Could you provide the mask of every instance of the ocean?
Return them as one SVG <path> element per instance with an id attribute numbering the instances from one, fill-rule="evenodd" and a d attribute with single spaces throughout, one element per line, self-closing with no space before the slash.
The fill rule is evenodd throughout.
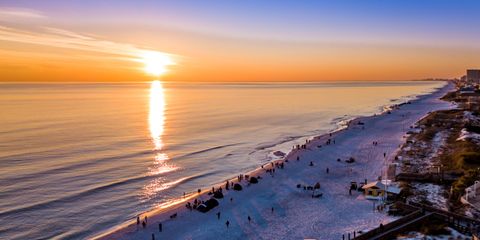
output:
<path id="1" fill-rule="evenodd" d="M 290 83 L 172 83 L 155 81 L 142 83 L 0 83 L 0 239 L 81 239 L 93 236 L 133 218 L 138 214 L 166 204 L 200 188 L 205 188 L 253 169 L 277 157 L 273 153 L 278 150 L 287 153 L 295 144 L 304 143 L 306 139 L 341 128 L 351 118 L 383 112 L 390 105 L 404 102 L 443 86 L 446 82 L 416 81 Z"/>

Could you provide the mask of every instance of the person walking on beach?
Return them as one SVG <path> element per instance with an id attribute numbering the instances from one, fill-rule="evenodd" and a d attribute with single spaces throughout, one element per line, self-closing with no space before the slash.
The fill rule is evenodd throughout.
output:
<path id="1" fill-rule="evenodd" d="M 152 240 L 155 240 L 155 236 L 153 232 L 152 235 Z"/>
<path id="2" fill-rule="evenodd" d="M 140 223 L 140 218 L 141 217 L 137 216 L 137 225 L 141 224 Z"/>
<path id="3" fill-rule="evenodd" d="M 326 171 L 327 175 L 329 172 L 329 168 L 327 166 Z"/>
<path id="4" fill-rule="evenodd" d="M 274 211 L 274 207 L 271 208 L 271 212 L 273 215 Z"/>
<path id="5" fill-rule="evenodd" d="M 227 219 L 226 224 L 225 222 L 227 229 L 229 227 L 230 223 Z"/>
<path id="6" fill-rule="evenodd" d="M 162 223 L 159 223 L 159 232 L 162 232 L 163 231 L 163 227 Z"/>
<path id="7" fill-rule="evenodd" d="M 147 217 L 146 215 L 144 219 L 145 223 L 149 222 L 147 221 Z"/>
<path id="8" fill-rule="evenodd" d="M 251 221 L 251 217 L 249 215 L 248 218 L 249 224 Z"/>
<path id="9" fill-rule="evenodd" d="M 220 219 L 220 214 L 222 213 L 219 212 L 215 215 L 217 215 L 217 219 Z"/>
<path id="10" fill-rule="evenodd" d="M 142 221 L 142 225 L 144 229 L 146 226 L 146 222 L 144 221 Z"/>

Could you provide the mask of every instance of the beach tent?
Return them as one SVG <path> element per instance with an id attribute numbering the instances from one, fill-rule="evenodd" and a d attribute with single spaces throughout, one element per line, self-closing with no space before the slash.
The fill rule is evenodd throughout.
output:
<path id="1" fill-rule="evenodd" d="M 258 183 L 258 179 L 255 177 L 251 177 L 250 179 L 250 183 L 254 184 Z"/>
<path id="2" fill-rule="evenodd" d="M 197 210 L 203 213 L 205 213 L 207 212 L 213 208 L 219 205 L 219 203 L 216 199 L 212 198 L 208 200 L 205 203 L 201 204 L 197 207 Z"/>
<path id="3" fill-rule="evenodd" d="M 241 191 L 243 189 L 241 185 L 237 183 L 235 184 L 234 185 L 233 189 L 237 191 Z"/>
<path id="4" fill-rule="evenodd" d="M 219 203 L 216 199 L 212 198 L 208 200 L 205 203 L 206 206 L 210 209 L 211 209 L 219 205 Z"/>
<path id="5" fill-rule="evenodd" d="M 201 212 L 204 213 L 209 211 L 211 209 L 207 209 L 209 208 L 204 204 L 200 204 L 196 209 Z"/>
<path id="6" fill-rule="evenodd" d="M 216 191 L 215 193 L 214 191 L 213 197 L 219 199 L 223 198 L 224 196 L 222 192 L 218 191 Z"/>

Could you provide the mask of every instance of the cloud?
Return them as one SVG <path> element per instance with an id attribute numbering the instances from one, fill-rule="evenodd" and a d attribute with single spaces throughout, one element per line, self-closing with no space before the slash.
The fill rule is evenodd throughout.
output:
<path id="1" fill-rule="evenodd" d="M 31 9 L 21 8 L 0 8 L 0 20 L 9 21 L 7 20 L 15 21 L 13 20 L 18 20 L 19 18 L 24 19 L 35 19 L 46 18 L 46 16 L 42 12 Z"/>
<path id="2" fill-rule="evenodd" d="M 14 43 L 28 44 L 52 48 L 65 49 L 76 51 L 75 55 L 90 56 L 90 58 L 113 58 L 121 60 L 125 60 L 141 62 L 141 57 L 147 52 L 155 51 L 159 54 L 166 55 L 173 59 L 178 57 L 174 55 L 130 44 L 103 39 L 101 37 L 74 32 L 64 29 L 42 26 L 40 19 L 47 19 L 48 16 L 37 10 L 24 8 L 10 8 L 0 7 L 0 41 L 4 41 Z M 17 49 L 12 49 L 11 45 L 7 44 L 0 45 L 0 50 L 19 50 Z M 73 55 L 65 55 L 63 51 L 58 51 L 57 55 L 67 58 Z M 55 54 L 54 50 L 48 54 Z M 21 24 L 26 22 L 29 24 Z"/>
<path id="3" fill-rule="evenodd" d="M 56 48 L 75 50 L 98 55 L 101 54 L 106 54 L 114 58 L 135 61 L 139 61 L 139 58 L 147 51 L 153 51 L 150 49 L 143 48 L 130 44 L 117 42 L 101 39 L 97 37 L 91 36 L 57 28 L 46 27 L 42 27 L 38 30 L 24 30 L 0 25 L 0 41 L 4 41 L 16 43 L 30 44 Z M 163 52 L 155 51 L 161 54 L 165 54 L 175 59 L 174 55 Z"/>

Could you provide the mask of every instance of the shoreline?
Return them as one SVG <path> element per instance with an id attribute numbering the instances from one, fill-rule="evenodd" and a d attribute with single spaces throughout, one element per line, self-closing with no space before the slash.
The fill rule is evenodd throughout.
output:
<path id="1" fill-rule="evenodd" d="M 246 173 L 243 175 L 256 176 L 267 175 L 263 173 L 266 168 L 262 167 L 269 165 L 275 168 L 276 163 L 286 162 L 306 153 L 314 151 L 320 151 L 323 147 L 325 141 L 330 138 L 334 139 L 341 135 L 347 135 L 344 133 L 351 129 L 358 130 L 358 122 L 367 122 L 390 115 L 388 112 L 396 112 L 398 107 L 403 105 L 399 103 L 381 107 L 384 109 L 381 113 L 368 116 L 358 116 L 348 120 L 345 126 L 341 126 L 329 132 L 314 137 L 309 140 L 304 149 L 292 149 L 282 158 L 270 161 L 253 170 Z M 196 193 L 190 194 L 183 198 L 181 197 L 171 202 L 162 205 L 150 211 L 141 214 L 142 217 L 147 215 L 149 219 L 159 220 L 162 219 L 168 219 L 169 214 L 176 213 L 184 213 L 188 211 L 182 204 L 195 198 L 205 199 L 210 197 L 206 194 L 210 191 L 210 188 L 201 190 L 200 194 Z M 132 233 L 141 231 L 135 223 L 135 218 L 114 227 L 104 232 L 90 237 L 94 239 L 107 239 L 120 237 L 115 235 L 125 236 Z M 448 83 L 444 86 L 437 89 L 430 93 L 421 94 L 414 97 L 415 99 L 405 100 L 414 103 L 419 102 L 432 96 L 437 95 L 443 92 L 446 93 L 452 87 L 452 83 Z M 395 149 L 388 156 L 394 156 L 400 147 L 395 145 Z M 224 186 L 224 183 L 219 183 L 212 186 L 216 188 Z M 239 182 L 235 176 L 233 179 L 229 179 L 230 182 Z M 258 185 L 264 185 L 263 180 L 268 176 L 264 176 Z M 419 119 L 426 117 L 427 113 Z M 394 107 L 390 111 L 389 107 Z M 322 148 L 317 147 L 322 144 Z M 243 192 L 238 193 L 243 195 Z M 436 99 L 439 97 L 433 97 Z"/>

